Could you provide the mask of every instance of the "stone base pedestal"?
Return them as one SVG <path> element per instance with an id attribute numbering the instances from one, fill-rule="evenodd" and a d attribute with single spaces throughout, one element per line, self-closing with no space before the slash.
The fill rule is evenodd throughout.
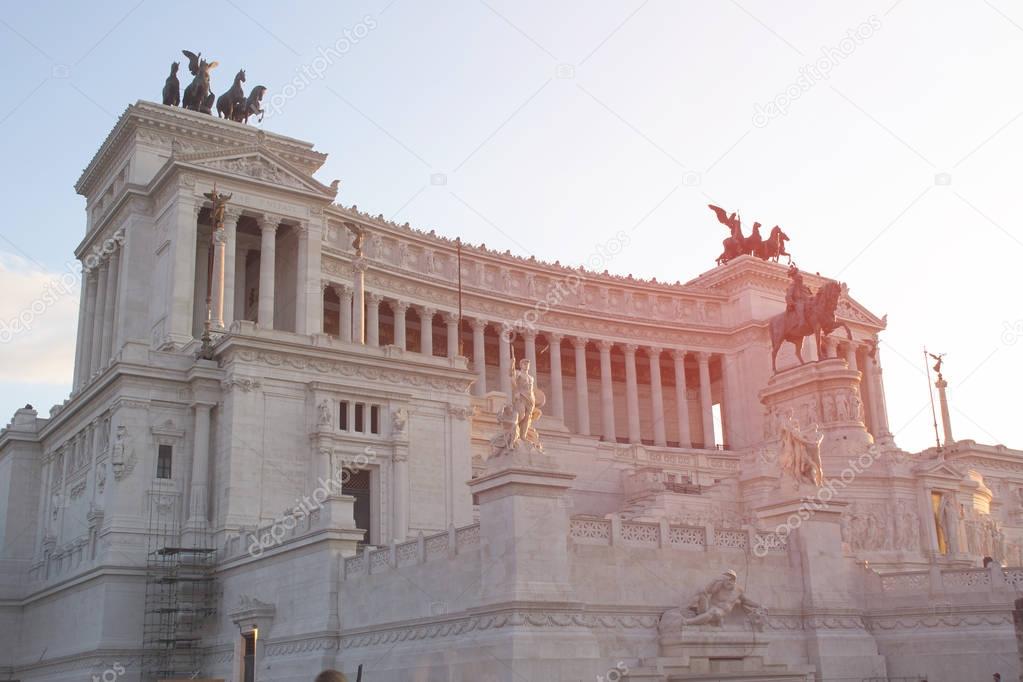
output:
<path id="1" fill-rule="evenodd" d="M 564 496 L 576 475 L 560 471 L 554 458 L 520 442 L 521 447 L 488 460 L 486 473 L 470 482 L 471 491 L 478 496 L 480 507 L 480 532 L 482 547 L 482 600 L 483 604 L 515 601 L 571 601 L 572 594 L 568 547 L 570 509 Z"/>

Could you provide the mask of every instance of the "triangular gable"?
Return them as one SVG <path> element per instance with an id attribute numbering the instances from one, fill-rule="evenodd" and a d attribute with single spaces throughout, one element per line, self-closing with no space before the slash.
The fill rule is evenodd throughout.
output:
<path id="1" fill-rule="evenodd" d="M 958 482 L 963 480 L 964 474 L 944 460 L 936 463 L 927 462 L 917 467 L 916 471 L 919 475 L 937 478 L 942 478 L 952 480 Z"/>
<path id="2" fill-rule="evenodd" d="M 332 200 L 337 194 L 336 184 L 328 187 L 299 171 L 260 145 L 223 150 L 174 154 L 170 161 L 203 169 L 214 170 L 277 186 L 315 194 Z"/>
<path id="3" fill-rule="evenodd" d="M 872 313 L 860 303 L 848 296 L 848 293 L 844 293 L 840 299 L 836 311 L 836 316 L 841 319 L 856 322 L 883 329 L 887 327 L 887 314 L 880 318 Z"/>

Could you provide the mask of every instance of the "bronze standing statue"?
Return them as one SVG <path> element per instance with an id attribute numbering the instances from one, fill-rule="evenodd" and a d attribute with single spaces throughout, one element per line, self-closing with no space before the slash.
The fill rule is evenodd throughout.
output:
<path id="1" fill-rule="evenodd" d="M 164 86 L 162 93 L 162 104 L 172 106 L 180 106 L 180 85 L 177 75 L 179 62 L 174 61 L 171 65 L 170 74 L 166 80 Z"/>
<path id="2" fill-rule="evenodd" d="M 803 283 L 802 274 L 794 266 L 789 269 L 790 284 L 786 293 L 786 310 L 770 318 L 769 325 L 772 344 L 772 370 L 777 373 L 776 356 L 783 342 L 788 341 L 794 345 L 797 358 L 801 364 L 805 364 L 802 355 L 803 340 L 810 335 L 815 338 L 818 358 L 822 359 L 826 357 L 822 339 L 839 327 L 845 328 L 848 340 L 852 338 L 851 331 L 846 324 L 837 320 L 836 311 L 842 288 L 838 282 L 827 280 L 815 294 Z"/>

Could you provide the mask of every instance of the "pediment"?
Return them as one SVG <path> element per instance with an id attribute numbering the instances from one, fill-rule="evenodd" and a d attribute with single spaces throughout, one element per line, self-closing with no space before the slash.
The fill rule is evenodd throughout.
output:
<path id="1" fill-rule="evenodd" d="M 298 170 L 261 146 L 204 152 L 174 153 L 171 161 L 201 169 L 206 169 L 237 176 L 245 179 L 314 194 L 331 200 L 337 195 L 337 185 L 326 186 Z"/>
<path id="2" fill-rule="evenodd" d="M 934 478 L 942 478 L 957 482 L 962 481 L 965 475 L 955 467 L 943 460 L 936 462 L 927 462 L 917 467 L 916 471 L 919 475 Z"/>

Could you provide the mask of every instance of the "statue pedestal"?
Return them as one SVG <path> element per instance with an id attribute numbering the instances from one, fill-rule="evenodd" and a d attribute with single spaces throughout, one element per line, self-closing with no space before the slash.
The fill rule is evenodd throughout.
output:
<path id="1" fill-rule="evenodd" d="M 520 440 L 515 447 L 488 460 L 485 474 L 469 482 L 472 493 L 478 496 L 480 508 L 480 533 L 482 544 L 482 604 L 518 601 L 570 601 L 572 594 L 568 547 L 570 507 L 564 497 L 576 475 L 559 470 L 556 459 Z"/>
<path id="2" fill-rule="evenodd" d="M 861 453 L 874 442 L 863 421 L 863 405 L 860 393 L 860 372 L 850 369 L 843 359 L 828 359 L 783 370 L 774 375 L 758 396 L 769 412 L 769 418 L 775 422 L 790 410 L 804 432 L 811 430 L 814 424 L 819 424 L 824 436 L 821 446 L 821 454 L 825 467 L 825 477 L 829 472 L 828 459 L 834 464 Z M 777 438 L 777 427 L 773 425 L 773 433 Z"/>
<path id="3" fill-rule="evenodd" d="M 814 671 L 813 666 L 776 664 L 768 662 L 769 641 L 763 635 L 748 628 L 728 625 L 722 627 L 703 626 L 689 627 L 673 632 L 662 632 L 659 640 L 660 654 L 659 658 L 643 661 L 643 668 L 629 672 L 629 679 L 646 680 L 699 680 L 707 682 L 722 680 L 769 680 L 773 682 L 804 682 Z"/>

